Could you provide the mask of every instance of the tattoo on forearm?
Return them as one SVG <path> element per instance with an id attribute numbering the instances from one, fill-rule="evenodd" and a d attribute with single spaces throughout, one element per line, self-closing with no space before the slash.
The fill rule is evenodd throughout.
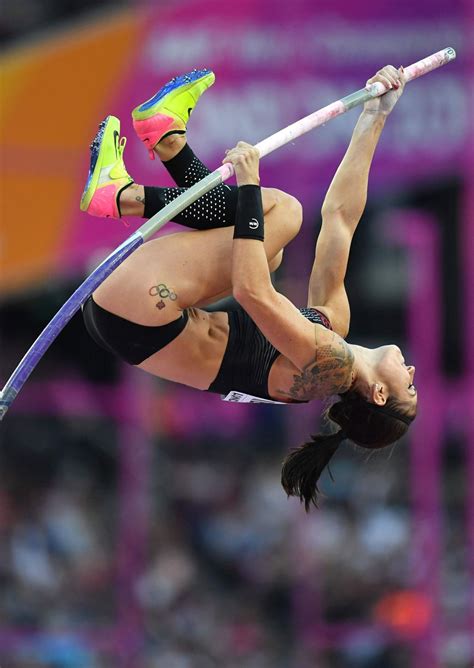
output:
<path id="1" fill-rule="evenodd" d="M 316 351 L 315 360 L 311 362 L 297 375 L 293 375 L 293 383 L 291 387 L 285 394 L 293 399 L 300 401 L 306 401 L 317 398 L 324 398 L 347 391 L 350 387 L 352 382 L 352 372 L 354 361 L 353 353 L 345 341 L 334 333 L 332 343 L 321 346 L 316 344 Z M 315 339 L 317 334 L 315 331 Z"/>
<path id="2" fill-rule="evenodd" d="M 161 310 L 166 306 L 164 299 L 168 299 L 172 301 L 176 300 L 178 296 L 173 290 L 167 287 L 164 283 L 160 283 L 151 287 L 149 290 L 149 295 L 153 297 L 160 297 L 160 300 L 156 303 L 156 307 Z"/>

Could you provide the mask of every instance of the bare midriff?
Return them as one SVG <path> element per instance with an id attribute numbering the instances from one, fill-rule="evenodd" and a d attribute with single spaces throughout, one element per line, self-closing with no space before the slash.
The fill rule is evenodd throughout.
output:
<path id="1" fill-rule="evenodd" d="M 196 308 L 187 309 L 189 318 L 185 328 L 177 338 L 139 365 L 144 370 L 162 378 L 203 390 L 208 388 L 218 373 L 227 344 L 229 332 L 228 316 L 226 312 L 214 312 L 210 313 Z"/>

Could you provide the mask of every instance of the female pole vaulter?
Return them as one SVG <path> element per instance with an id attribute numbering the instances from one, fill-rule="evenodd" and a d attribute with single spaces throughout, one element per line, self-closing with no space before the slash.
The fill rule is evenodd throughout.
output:
<path id="1" fill-rule="evenodd" d="M 83 308 L 86 327 L 98 344 L 127 362 L 157 376 L 206 391 L 218 393 L 233 401 L 272 401 L 289 404 L 336 396 L 338 400 L 328 409 L 329 419 L 340 427 L 333 435 L 318 435 L 288 455 L 283 465 L 282 482 L 287 494 L 299 496 L 306 508 L 317 501 L 317 481 L 322 471 L 344 438 L 366 448 L 379 448 L 391 444 L 405 434 L 416 413 L 417 396 L 413 382 L 415 367 L 407 366 L 400 350 L 392 345 L 371 349 L 345 342 L 351 314 L 344 284 L 351 242 L 366 203 L 368 178 L 373 155 L 387 118 L 404 90 L 404 71 L 387 65 L 367 83 L 381 82 L 392 90 L 366 103 L 353 132 L 350 144 L 329 188 L 322 207 L 322 227 L 317 240 L 314 265 L 309 279 L 307 307 L 298 308 L 273 288 L 269 273 L 280 263 L 284 246 L 298 233 L 302 220 L 301 206 L 295 198 L 280 191 L 260 187 L 258 151 L 241 141 L 223 160 L 233 164 L 237 179 L 237 187 L 222 185 L 207 193 L 175 218 L 178 223 L 194 228 L 196 232 L 172 234 L 148 241 L 122 263 L 93 294 Z M 215 80 L 212 72 L 203 69 L 174 79 L 132 112 L 135 130 L 153 159 L 157 154 L 179 187 L 163 188 L 134 184 L 122 161 L 126 138 L 120 139 L 120 122 L 112 116 L 106 118 L 91 146 L 91 165 L 80 208 L 94 215 L 118 218 L 124 215 L 152 216 L 176 196 L 209 173 L 190 148 L 186 138 L 186 123 L 199 97 Z M 231 311 L 208 312 L 202 307 L 232 292 L 240 307 Z"/>

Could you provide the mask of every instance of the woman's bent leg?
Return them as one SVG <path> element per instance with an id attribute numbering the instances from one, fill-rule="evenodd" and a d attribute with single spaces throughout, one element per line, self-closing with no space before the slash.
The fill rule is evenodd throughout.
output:
<path id="1" fill-rule="evenodd" d="M 147 242 L 122 263 L 94 293 L 94 298 L 100 306 L 122 317 L 143 325 L 160 325 L 175 319 L 182 309 L 201 304 L 231 289 L 231 265 L 233 234 L 233 228 L 217 229 L 169 235 Z M 301 224 L 301 206 L 295 198 L 280 191 L 272 189 L 263 189 L 266 229 L 265 250 L 270 263 L 297 233 Z"/>

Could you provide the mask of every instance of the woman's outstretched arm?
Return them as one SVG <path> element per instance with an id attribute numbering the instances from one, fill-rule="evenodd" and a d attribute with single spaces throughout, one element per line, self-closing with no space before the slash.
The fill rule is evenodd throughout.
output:
<path id="1" fill-rule="evenodd" d="M 379 81 L 393 88 L 390 92 L 367 103 L 356 124 L 350 143 L 327 192 L 322 208 L 322 225 L 316 247 L 315 259 L 309 284 L 308 304 L 314 306 L 325 306 L 334 329 L 344 337 L 348 332 L 350 315 L 349 306 L 344 287 L 344 282 L 352 239 L 366 204 L 369 173 L 375 151 L 387 117 L 403 92 L 404 78 L 402 70 L 397 70 L 392 66 L 386 66 L 367 82 L 370 83 Z"/>

